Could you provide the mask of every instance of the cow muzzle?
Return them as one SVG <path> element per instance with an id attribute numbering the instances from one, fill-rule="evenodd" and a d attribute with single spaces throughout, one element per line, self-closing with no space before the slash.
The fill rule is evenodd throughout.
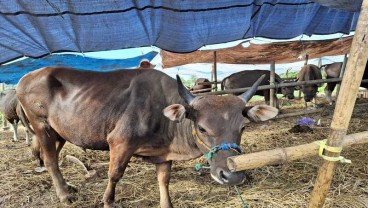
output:
<path id="1" fill-rule="evenodd" d="M 205 155 L 208 160 L 211 161 L 211 177 L 217 182 L 224 185 L 236 185 L 240 184 L 244 182 L 246 178 L 244 172 L 232 172 L 227 168 L 226 163 L 227 157 L 232 156 L 235 154 L 239 154 L 241 153 L 241 149 L 240 148 L 237 144 L 233 143 L 234 144 L 222 144 L 214 147 Z"/>
<path id="2" fill-rule="evenodd" d="M 295 98 L 293 94 L 289 94 L 288 96 L 287 94 L 287 98 L 290 100 Z"/>
<path id="3" fill-rule="evenodd" d="M 216 171 L 215 175 L 211 173 L 211 177 L 216 181 L 221 184 L 226 185 L 237 185 L 241 184 L 245 181 L 246 177 L 247 176 L 243 173 L 245 172 L 231 172 L 222 168 L 217 168 Z"/>

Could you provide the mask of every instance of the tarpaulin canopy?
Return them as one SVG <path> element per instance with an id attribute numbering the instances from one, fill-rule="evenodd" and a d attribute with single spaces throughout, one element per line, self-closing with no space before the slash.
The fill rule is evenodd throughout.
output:
<path id="1" fill-rule="evenodd" d="M 12 1 L 0 1 L 0 64 L 22 56 L 38 57 L 55 52 L 66 51 L 85 52 L 118 49 L 154 45 L 165 50 L 175 52 L 192 52 L 204 45 L 220 43 L 252 37 L 263 37 L 275 39 L 288 39 L 304 34 L 308 35 L 317 34 L 330 34 L 339 32 L 347 34 L 355 30 L 361 4 L 361 0 L 338 0 L 334 1 L 328 0 L 235 0 L 231 1 L 215 0 L 197 0 L 177 1 L 159 0 L 155 1 L 145 0 L 138 1 L 128 0 L 117 1 L 105 0 L 39 0 L 35 1 L 19 0 Z"/>
<path id="2" fill-rule="evenodd" d="M 267 44 L 251 44 L 247 47 L 244 47 L 240 44 L 234 47 L 216 50 L 216 61 L 220 63 L 235 64 L 268 64 L 274 61 L 277 63 L 286 63 L 297 62 L 305 59 L 307 54 L 309 59 L 322 57 L 325 56 L 330 56 L 346 54 L 348 53 L 352 42 L 352 36 L 343 38 L 329 40 L 307 41 L 300 41 L 278 42 Z M 204 50 L 189 53 L 183 54 L 174 53 L 165 51 L 161 51 L 163 69 L 192 63 L 214 63 L 214 51 Z"/>
<path id="3" fill-rule="evenodd" d="M 20 61 L 5 65 L 0 66 L 0 83 L 13 84 L 17 84 L 20 78 L 24 75 L 29 72 L 43 67 L 56 65 L 87 70 L 96 71 L 111 71 L 119 69 L 125 69 L 135 67 L 137 67 L 142 59 L 146 59 L 151 60 L 157 55 L 157 52 L 151 52 L 140 56 L 131 58 L 123 59 L 100 59 L 85 57 L 77 55 L 68 54 L 56 55 L 52 55 L 48 56 L 38 59 L 28 58 Z"/>

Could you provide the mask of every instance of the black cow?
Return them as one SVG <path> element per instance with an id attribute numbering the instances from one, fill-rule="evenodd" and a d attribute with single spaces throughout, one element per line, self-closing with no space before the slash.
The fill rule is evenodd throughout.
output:
<path id="1" fill-rule="evenodd" d="M 265 79 L 262 81 L 260 85 L 269 85 L 270 75 L 270 71 L 266 70 L 245 70 L 247 71 L 243 71 L 232 74 L 230 76 L 226 77 L 222 80 L 221 86 L 222 90 L 226 89 L 230 89 L 243 88 L 250 87 L 258 78 L 259 77 L 263 75 L 266 75 Z M 289 99 L 294 99 L 294 91 L 295 87 L 281 87 L 281 93 L 285 97 Z M 268 90 L 260 90 L 256 92 L 256 95 L 264 96 L 265 98 L 266 103 L 269 104 L 270 96 L 270 91 Z M 279 84 L 280 83 L 285 83 L 289 81 L 284 81 L 279 75 L 275 74 L 275 83 Z M 276 105 L 278 109 L 279 107 L 278 100 L 276 96 L 276 94 L 280 93 L 276 88 L 274 97 L 276 100 Z M 241 93 L 233 93 L 237 95 Z"/>
<path id="2" fill-rule="evenodd" d="M 195 97 L 187 90 L 178 76 L 176 80 L 159 71 L 142 69 L 130 70 L 120 70 L 102 73 L 57 67 L 48 67 L 28 73 L 20 80 L 17 89 L 17 95 L 33 129 L 40 147 L 39 156 L 43 158 L 45 165 L 53 180 L 57 195 L 62 202 L 69 203 L 73 200 L 68 190 L 69 187 L 62 176 L 58 164 L 58 154 L 66 141 L 84 148 L 110 151 L 109 180 L 103 199 L 105 207 L 112 207 L 114 202 L 115 188 L 123 174 L 132 155 L 143 157 L 147 161 L 156 164 L 160 193 L 160 202 L 162 207 L 172 207 L 168 189 L 172 160 L 187 160 L 199 157 L 206 153 L 210 153 L 209 162 L 213 179 L 222 184 L 232 185 L 241 183 L 246 179 L 243 172 L 230 172 L 226 163 L 227 157 L 239 154 L 240 150 L 238 146 L 246 123 L 250 121 L 265 121 L 277 115 L 278 109 L 265 105 L 259 105 L 252 107 L 245 106 L 264 77 L 260 78 L 250 90 L 238 96 L 222 96 L 208 95 Z"/>
<path id="3" fill-rule="evenodd" d="M 299 82 L 303 81 L 307 81 L 316 80 L 322 79 L 322 74 L 318 66 L 311 64 L 307 64 L 302 67 L 298 74 L 298 80 Z M 318 91 L 318 87 L 319 87 L 324 84 L 305 84 L 300 87 L 304 95 L 304 102 L 306 108 L 307 106 L 307 102 L 309 102 L 314 98 L 316 97 Z M 316 103 L 314 101 L 312 106 L 316 107 Z"/>
<path id="4" fill-rule="evenodd" d="M 328 64 L 323 66 L 324 70 L 326 74 L 326 79 L 337 78 L 339 78 L 342 65 L 342 62 L 335 62 L 337 63 Z M 326 95 L 326 98 L 330 105 L 332 104 L 332 93 L 335 88 L 337 83 L 335 82 L 331 83 L 327 83 L 327 84 L 324 90 Z M 368 64 L 366 64 L 366 67 L 363 75 L 363 79 L 368 79 Z M 368 88 L 368 83 L 361 83 L 360 87 Z"/>
<path id="5" fill-rule="evenodd" d="M 6 119 L 12 126 L 14 135 L 13 136 L 13 141 L 16 141 L 15 142 L 19 140 L 18 131 L 18 124 L 20 120 L 21 120 L 24 124 L 25 120 L 22 116 L 21 108 L 17 98 L 15 89 L 10 89 L 0 92 L 0 111 L 1 113 L 2 111 L 4 120 Z M 30 143 L 29 134 L 27 128 L 26 130 L 26 144 L 29 145 Z"/>

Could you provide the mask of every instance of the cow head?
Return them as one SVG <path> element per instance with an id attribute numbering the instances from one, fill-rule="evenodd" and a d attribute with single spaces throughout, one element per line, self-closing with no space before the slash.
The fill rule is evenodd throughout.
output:
<path id="1" fill-rule="evenodd" d="M 245 128 L 245 124 L 251 121 L 264 121 L 272 118 L 276 116 L 278 112 L 276 108 L 265 105 L 259 105 L 252 107 L 246 107 L 246 104 L 254 94 L 258 86 L 264 77 L 263 75 L 248 91 L 238 96 L 231 95 L 223 96 L 208 95 L 196 97 L 189 92 L 182 83 L 178 75 L 177 77 L 179 95 L 185 100 L 186 105 L 174 104 L 169 106 L 164 109 L 164 115 L 170 119 L 179 122 L 185 119 L 190 119 L 195 136 L 194 137 L 196 144 L 202 153 L 206 154 L 222 144 L 237 144 L 234 146 L 240 145 L 241 136 Z M 232 185 L 241 183 L 245 180 L 245 176 L 244 172 L 229 172 L 226 161 L 228 157 L 240 154 L 235 148 L 227 150 L 220 150 L 213 154 L 208 160 L 211 167 L 211 175 L 214 180 L 222 184 Z"/>
<path id="2" fill-rule="evenodd" d="M 304 95 L 304 99 L 306 102 L 310 102 L 316 95 L 318 91 L 318 86 L 314 84 L 315 85 L 305 85 L 301 86 L 301 89 Z"/>
<path id="3" fill-rule="evenodd" d="M 285 97 L 289 99 L 294 99 L 294 93 L 295 87 L 293 86 L 291 87 L 281 87 L 281 92 L 283 95 L 283 97 Z M 280 78 L 276 78 L 278 83 L 287 83 L 296 82 L 293 80 L 289 80 L 285 81 Z"/>

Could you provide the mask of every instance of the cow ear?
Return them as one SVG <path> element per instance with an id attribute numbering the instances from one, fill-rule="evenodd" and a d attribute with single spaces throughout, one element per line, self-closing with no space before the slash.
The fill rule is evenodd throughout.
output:
<path id="1" fill-rule="evenodd" d="M 266 105 L 257 105 L 249 109 L 248 107 L 248 109 L 245 116 L 251 120 L 256 122 L 261 121 L 265 121 L 273 118 L 278 115 L 279 110 L 276 108 Z"/>
<path id="2" fill-rule="evenodd" d="M 173 121 L 177 121 L 179 122 L 183 120 L 185 118 L 186 114 L 186 110 L 184 106 L 180 104 L 173 104 L 167 107 L 163 110 L 163 114 L 168 118 Z"/>

